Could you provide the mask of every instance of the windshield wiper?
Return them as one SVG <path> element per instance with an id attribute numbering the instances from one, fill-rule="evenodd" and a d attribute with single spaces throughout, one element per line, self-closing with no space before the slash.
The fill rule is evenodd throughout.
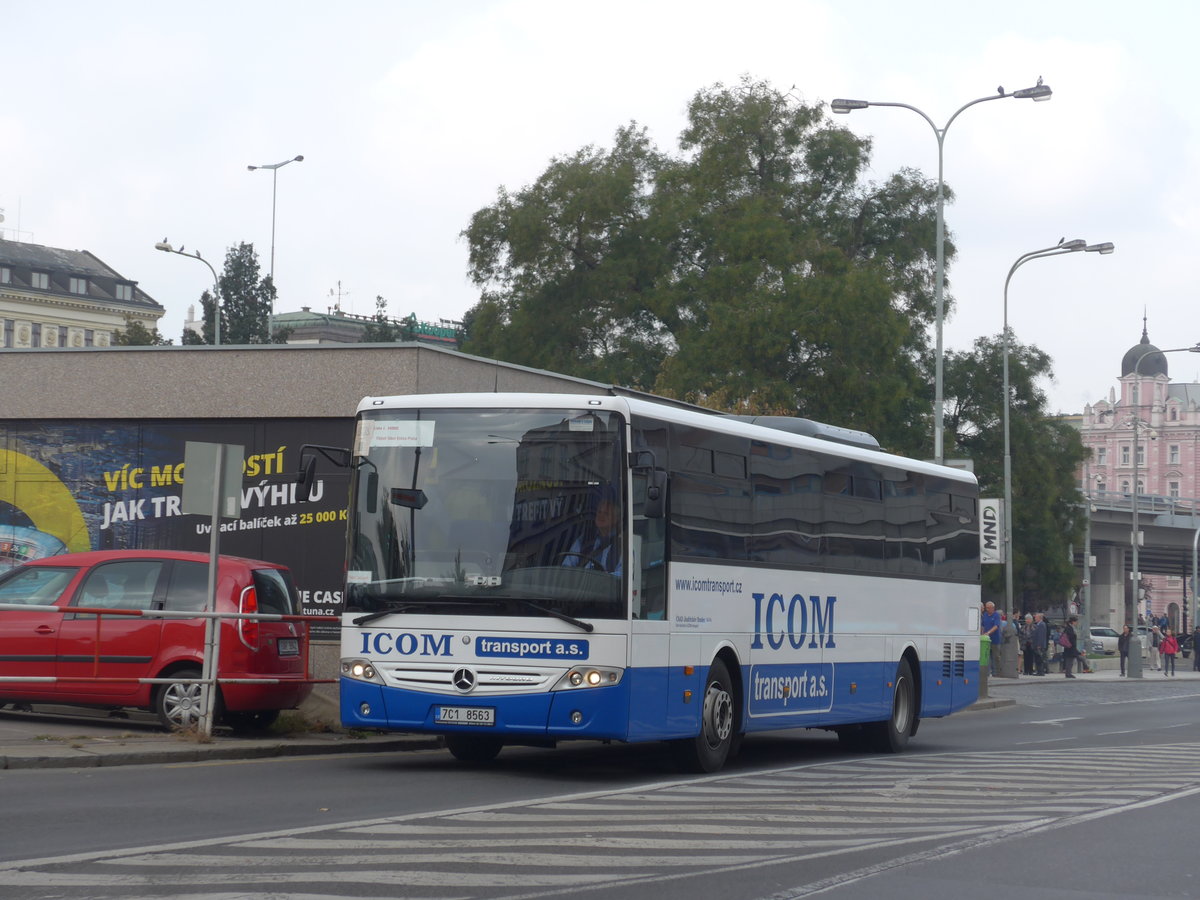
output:
<path id="1" fill-rule="evenodd" d="M 399 611 L 398 607 L 374 612 L 361 616 L 353 621 L 354 625 L 359 626 L 363 625 Z"/>
<path id="2" fill-rule="evenodd" d="M 554 617 L 573 625 L 589 633 L 594 631 L 594 624 L 581 620 L 570 615 L 550 608 L 544 607 L 528 599 L 516 597 L 505 598 L 505 599 L 548 616 Z"/>
<path id="3" fill-rule="evenodd" d="M 388 615 L 405 612 L 412 609 L 437 605 L 477 605 L 481 603 L 494 603 L 495 601 L 491 598 L 447 597 L 433 597 L 416 601 L 398 603 L 386 609 L 366 614 L 354 620 L 353 625 L 361 625 L 371 622 Z"/>

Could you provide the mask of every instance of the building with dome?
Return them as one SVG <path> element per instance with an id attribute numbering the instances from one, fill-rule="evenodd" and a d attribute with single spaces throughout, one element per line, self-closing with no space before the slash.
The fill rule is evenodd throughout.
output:
<path id="1" fill-rule="evenodd" d="M 1123 355 L 1118 387 L 1110 388 L 1108 397 L 1086 407 L 1080 420 L 1081 439 L 1091 455 L 1080 471 L 1082 490 L 1096 503 L 1127 503 L 1136 485 L 1140 504 L 1192 510 L 1200 494 L 1200 384 L 1171 382 L 1168 356 L 1151 343 L 1144 320 L 1142 338 Z M 1187 574 L 1181 571 L 1178 576 L 1144 575 L 1146 598 L 1139 606 L 1141 614 L 1166 615 L 1178 627 L 1180 609 L 1191 609 Z"/>

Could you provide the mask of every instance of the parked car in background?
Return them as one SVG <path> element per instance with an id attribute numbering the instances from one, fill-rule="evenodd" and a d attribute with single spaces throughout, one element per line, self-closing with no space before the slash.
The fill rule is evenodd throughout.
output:
<path id="1" fill-rule="evenodd" d="M 1112 655 L 1118 653 L 1118 632 L 1110 627 L 1104 626 L 1090 626 L 1090 635 L 1089 648 L 1090 652 Z"/>
<path id="2" fill-rule="evenodd" d="M 129 707 L 154 711 L 165 728 L 187 728 L 199 718 L 200 685 L 187 682 L 201 676 L 205 638 L 205 619 L 89 614 L 74 609 L 201 611 L 207 604 L 209 556 L 191 552 L 118 550 L 69 554 L 33 560 L 0 575 L 0 603 L 57 606 L 64 612 L 0 609 L 0 676 L 58 679 L 57 681 L 0 682 L 0 703 L 46 703 L 114 708 Z M 305 678 L 306 622 L 222 620 L 218 677 L 277 679 L 277 683 L 220 683 L 216 704 L 216 720 L 242 732 L 268 726 L 282 709 L 297 707 L 312 690 Z M 222 555 L 217 572 L 217 611 L 295 615 L 299 602 L 289 569 L 273 563 Z M 178 677 L 177 683 L 145 684 L 138 679 Z"/>

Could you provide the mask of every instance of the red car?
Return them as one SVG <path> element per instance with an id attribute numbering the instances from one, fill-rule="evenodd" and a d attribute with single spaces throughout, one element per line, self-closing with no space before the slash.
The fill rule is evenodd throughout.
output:
<path id="1" fill-rule="evenodd" d="M 207 605 L 209 556 L 198 552 L 148 551 L 98 551 L 54 556 L 31 561 L 0 575 L 0 603 L 59 606 L 65 613 L 0 609 L 0 677 L 117 678 L 124 681 L 0 682 L 0 705 L 13 702 L 140 708 L 155 712 L 166 728 L 184 728 L 198 721 L 200 686 L 183 681 L 200 677 L 203 658 L 205 619 L 111 616 L 69 612 L 74 607 L 145 610 L 200 611 Z M 224 619 L 220 641 L 219 678 L 273 678 L 279 683 L 220 683 L 216 720 L 241 731 L 267 727 L 282 709 L 296 707 L 311 691 L 302 654 L 308 650 L 304 623 Z M 290 571 L 282 565 L 222 555 L 218 569 L 217 611 L 295 614 L 299 606 Z M 179 683 L 143 684 L 129 678 L 181 678 Z"/>

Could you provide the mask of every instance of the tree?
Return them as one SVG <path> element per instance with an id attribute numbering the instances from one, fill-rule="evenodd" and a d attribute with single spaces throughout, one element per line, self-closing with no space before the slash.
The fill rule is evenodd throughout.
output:
<path id="1" fill-rule="evenodd" d="M 172 341 L 163 337 L 159 332 L 156 325 L 153 329 L 147 329 L 142 323 L 127 316 L 125 320 L 126 326 L 124 331 L 117 332 L 114 339 L 114 344 L 122 346 L 158 346 L 171 345 Z"/>
<path id="2" fill-rule="evenodd" d="M 869 142 L 827 121 L 823 110 L 747 78 L 731 88 L 718 84 L 693 97 L 677 155 L 661 153 L 635 123 L 617 130 L 612 149 L 587 148 L 553 162 L 534 184 L 513 194 L 501 188 L 496 203 L 476 212 L 464 234 L 469 244 L 469 274 L 482 291 L 480 301 L 467 315 L 464 351 L 675 396 L 730 410 L 805 415 L 872 431 L 890 448 L 916 453 L 926 440 L 931 362 L 926 331 L 934 316 L 933 286 L 936 184 L 907 169 L 878 184 L 860 182 L 869 162 Z"/>
<path id="3" fill-rule="evenodd" d="M 275 295 L 275 290 L 270 278 L 260 279 L 258 259 L 252 244 L 242 242 L 227 251 L 225 263 L 219 282 L 223 308 L 228 327 L 222 331 L 222 341 L 232 344 L 262 344 L 271 342 L 268 332 L 268 323 Z"/>
<path id="4" fill-rule="evenodd" d="M 260 268 L 253 244 L 243 242 L 227 250 L 224 267 L 217 280 L 221 298 L 219 306 L 221 316 L 220 339 L 221 344 L 260 344 L 286 341 L 286 335 L 281 331 L 269 337 L 268 325 L 276 293 L 270 277 L 259 278 Z M 218 305 L 208 290 L 200 296 L 203 313 L 202 335 L 198 336 L 193 332 L 185 332 L 183 339 L 184 344 L 215 344 L 214 319 Z"/>
<path id="5" fill-rule="evenodd" d="M 1050 358 L 1036 347 L 1013 340 L 1010 331 L 1009 372 L 1011 404 L 1009 414 L 1012 470 L 1014 603 L 1017 611 L 1043 609 L 1067 595 L 1076 577 L 1073 565 L 1068 560 L 1068 547 L 1081 536 L 1083 524 L 1082 499 L 1074 475 L 1087 454 L 1077 431 L 1068 424 L 1048 415 L 1046 396 L 1038 381 L 1052 376 Z M 946 444 L 956 454 L 973 460 L 983 496 L 1004 496 L 1003 466 L 1003 337 L 977 339 L 970 352 L 949 352 L 945 358 Z M 1004 577 L 1002 566 L 984 566 L 984 588 L 1002 594 Z"/>
<path id="6" fill-rule="evenodd" d="M 201 320 L 201 330 L 199 334 L 191 329 L 185 328 L 181 336 L 181 345 L 210 345 L 215 343 L 214 320 L 217 308 L 212 292 L 205 290 L 200 297 L 202 313 Z M 223 309 L 221 315 L 221 339 L 223 343 L 228 343 L 227 334 L 228 329 Z"/>
<path id="7" fill-rule="evenodd" d="M 376 313 L 366 325 L 360 342 L 383 343 L 394 342 L 407 339 L 402 336 L 402 327 L 389 318 L 386 311 L 387 301 L 380 295 L 376 296 Z"/>
<path id="8" fill-rule="evenodd" d="M 662 161 L 642 130 L 632 125 L 618 130 L 612 151 L 587 147 L 569 157 L 555 160 L 536 183 L 513 195 L 501 188 L 496 204 L 476 212 L 467 231 L 471 277 L 482 289 L 481 301 L 466 316 L 470 323 L 463 350 L 589 378 L 618 380 L 637 388 L 651 388 L 671 337 L 648 310 L 644 292 L 651 290 L 666 271 L 663 242 L 649 231 L 649 191 Z"/>

